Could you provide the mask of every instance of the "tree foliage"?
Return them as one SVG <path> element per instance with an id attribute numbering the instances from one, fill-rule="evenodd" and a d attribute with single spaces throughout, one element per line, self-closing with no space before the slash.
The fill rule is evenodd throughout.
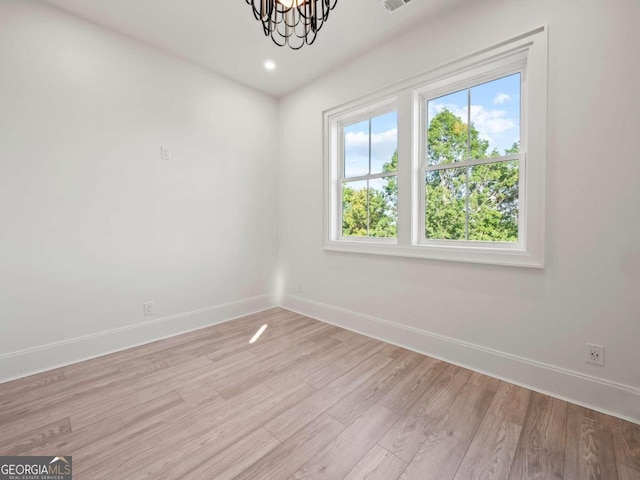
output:
<path id="1" fill-rule="evenodd" d="M 355 189 L 346 182 L 343 186 L 343 236 L 376 237 L 397 237 L 397 177 L 393 175 L 382 179 L 382 189 L 370 184 L 368 188 Z M 397 172 L 397 150 L 389 161 L 383 165 L 383 173 Z"/>
<path id="2" fill-rule="evenodd" d="M 343 236 L 395 237 L 397 233 L 396 217 L 392 212 L 392 208 L 388 203 L 386 190 L 369 189 L 365 188 L 356 189 L 345 185 L 343 189 Z"/>
<path id="3" fill-rule="evenodd" d="M 445 108 L 432 119 L 428 127 L 427 146 L 429 165 L 452 165 L 450 168 L 428 171 L 426 177 L 426 237 L 432 239 L 446 239 L 490 241 L 518 241 L 518 186 L 519 174 L 517 162 L 500 162 L 473 166 L 453 167 L 454 164 L 470 158 L 477 159 L 501 156 L 496 149 L 489 152 L 489 142 L 482 138 L 473 123 L 470 129 L 464 121 Z M 343 236 L 393 237 L 397 236 L 397 176 L 384 177 L 382 189 L 370 188 L 355 189 L 347 183 L 343 186 Z M 397 172 L 398 157 L 397 150 L 383 168 L 384 173 Z M 519 143 L 514 143 L 512 147 L 505 150 L 504 155 L 519 153 Z"/>

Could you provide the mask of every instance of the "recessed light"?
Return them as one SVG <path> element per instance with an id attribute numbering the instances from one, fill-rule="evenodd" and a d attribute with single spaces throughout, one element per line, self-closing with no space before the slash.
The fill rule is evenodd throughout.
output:
<path id="1" fill-rule="evenodd" d="M 269 60 L 265 62 L 264 66 L 266 70 L 271 71 L 275 70 L 276 66 L 275 62 Z"/>

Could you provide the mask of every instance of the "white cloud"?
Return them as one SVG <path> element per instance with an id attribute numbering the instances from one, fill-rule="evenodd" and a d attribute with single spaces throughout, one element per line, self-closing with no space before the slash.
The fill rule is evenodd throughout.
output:
<path id="1" fill-rule="evenodd" d="M 348 148 L 368 147 L 369 143 L 369 135 L 364 132 L 350 132 L 345 135 L 345 146 Z M 371 137 L 371 145 L 396 144 L 397 142 L 397 129 L 392 129 L 385 132 L 374 134 Z"/>
<path id="2" fill-rule="evenodd" d="M 502 133 L 515 127 L 517 125 L 511 120 L 506 117 L 506 112 L 502 110 L 486 110 L 483 106 L 475 105 L 471 105 L 471 121 L 481 133 L 488 134 L 497 134 Z"/>
<path id="3" fill-rule="evenodd" d="M 371 135 L 371 152 L 369 152 L 369 135 L 365 132 L 348 132 L 345 136 L 345 168 L 349 177 L 354 176 L 364 175 L 369 173 L 369 161 L 371 161 L 371 166 L 372 172 L 376 173 L 382 171 L 383 165 L 390 161 L 397 148 L 397 127 L 389 130 Z"/>
<path id="4" fill-rule="evenodd" d="M 367 171 L 360 174 L 364 174 L 368 173 L 369 154 L 371 153 L 371 158 L 372 170 L 376 172 L 381 170 L 383 164 L 390 161 L 397 148 L 397 127 L 389 130 L 371 135 L 371 152 L 369 152 L 369 137 L 368 133 L 362 132 L 348 132 L 345 136 L 345 151 L 346 155 L 345 160 L 347 170 L 354 172 L 360 170 L 359 164 L 366 164 Z"/>
<path id="5" fill-rule="evenodd" d="M 503 110 L 493 109 L 487 110 L 481 105 L 471 105 L 471 121 L 479 132 L 481 138 L 491 141 L 493 141 L 493 135 L 498 135 L 516 127 L 516 123 L 512 120 L 506 117 L 507 112 Z M 461 119 L 466 123 L 468 116 L 468 110 L 466 106 L 462 108 L 454 104 L 437 104 L 429 103 L 429 117 L 431 118 L 446 109 Z"/>
<path id="6" fill-rule="evenodd" d="M 494 97 L 493 102 L 495 104 L 502 104 L 507 101 L 511 100 L 511 97 L 507 94 L 503 93 L 499 93 Z"/>

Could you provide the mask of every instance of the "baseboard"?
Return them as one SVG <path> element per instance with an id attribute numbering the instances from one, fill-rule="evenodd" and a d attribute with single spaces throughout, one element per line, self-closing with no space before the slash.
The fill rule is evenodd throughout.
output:
<path id="1" fill-rule="evenodd" d="M 0 355 L 0 383 L 97 357 L 213 325 L 221 323 L 274 307 L 273 298 L 270 294 L 254 297 L 184 313 L 159 318 L 149 321 L 85 336 Z"/>
<path id="2" fill-rule="evenodd" d="M 499 351 L 363 314 L 295 296 L 284 294 L 281 307 L 295 312 L 439 359 L 548 395 L 635 423 L 640 424 L 640 389 Z"/>

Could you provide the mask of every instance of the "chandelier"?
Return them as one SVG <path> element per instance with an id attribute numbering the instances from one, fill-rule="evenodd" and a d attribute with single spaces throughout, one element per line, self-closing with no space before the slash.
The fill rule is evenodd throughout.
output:
<path id="1" fill-rule="evenodd" d="M 335 8 L 338 0 L 245 0 L 248 4 L 252 6 L 255 18 L 262 22 L 265 35 L 270 36 L 277 46 L 288 46 L 296 51 L 303 46 L 313 44 L 319 31 L 326 21 L 331 10 Z"/>

